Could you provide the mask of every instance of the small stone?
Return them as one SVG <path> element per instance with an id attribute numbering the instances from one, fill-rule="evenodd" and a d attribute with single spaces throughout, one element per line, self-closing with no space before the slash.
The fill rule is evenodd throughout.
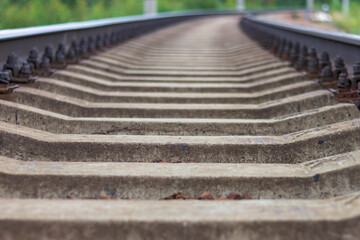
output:
<path id="1" fill-rule="evenodd" d="M 204 192 L 200 197 L 201 200 L 214 200 L 214 198 L 211 193 L 207 192 Z"/>
<path id="2" fill-rule="evenodd" d="M 217 198 L 218 201 L 225 201 L 229 199 L 226 198 Z"/>
<path id="3" fill-rule="evenodd" d="M 242 198 L 243 197 L 239 194 L 235 192 L 232 192 L 228 194 L 227 197 L 228 200 L 241 200 Z"/>
<path id="4" fill-rule="evenodd" d="M 320 177 L 319 173 L 318 175 L 317 173 L 314 177 L 314 182 L 318 182 Z"/>
<path id="5" fill-rule="evenodd" d="M 180 190 L 179 192 L 172 194 L 162 199 L 165 200 L 171 200 L 180 199 L 180 196 L 183 200 L 182 192 Z"/>
<path id="6" fill-rule="evenodd" d="M 251 199 L 251 198 L 248 193 L 244 193 L 242 197 L 242 199 Z"/>
<path id="7" fill-rule="evenodd" d="M 108 195 L 104 194 L 100 194 L 102 195 L 99 195 L 99 199 L 104 200 L 108 199 L 109 198 Z"/>

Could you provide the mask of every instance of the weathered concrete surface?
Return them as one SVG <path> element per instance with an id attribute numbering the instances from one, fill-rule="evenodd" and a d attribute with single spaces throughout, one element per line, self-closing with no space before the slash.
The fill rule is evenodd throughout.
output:
<path id="1" fill-rule="evenodd" d="M 241 163 L 251 162 L 256 163 L 298 163 L 347 152 L 359 149 L 360 137 L 360 123 L 359 118 L 351 121 L 344 122 L 281 136 L 206 136 L 149 136 L 119 135 L 115 136 L 95 135 L 56 135 L 41 131 L 18 126 L 14 129 L 11 124 L 0 123 L 0 139 L 2 146 L 0 154 L 6 156 L 21 160 L 34 161 L 69 161 L 134 162 L 140 161 L 151 162 L 158 159 L 168 162 L 175 162 L 180 161 L 184 162 Z"/>
<path id="2" fill-rule="evenodd" d="M 102 64 L 106 64 L 113 67 L 117 67 L 119 69 L 128 70 L 147 71 L 151 70 L 160 71 L 169 71 L 173 70 L 190 71 L 213 71 L 211 72 L 218 71 L 234 71 L 251 70 L 251 68 L 260 67 L 264 65 L 272 64 L 277 61 L 273 57 L 269 57 L 266 59 L 266 56 L 261 56 L 265 58 L 265 59 L 259 59 L 256 61 L 250 63 L 242 64 L 241 66 L 233 67 L 195 67 L 197 66 L 191 67 L 186 67 L 182 66 L 176 67 L 169 67 L 163 66 L 165 67 L 153 66 L 136 66 L 130 65 L 125 62 L 109 57 L 107 55 L 95 56 L 91 57 L 91 60 L 83 61 L 82 62 L 86 67 L 87 63 L 97 62 Z"/>
<path id="3" fill-rule="evenodd" d="M 275 59 L 269 52 L 262 50 L 251 51 L 251 54 L 240 51 L 236 51 L 231 54 L 236 54 L 233 58 L 220 61 L 217 57 L 213 58 L 208 57 L 203 59 L 193 58 L 191 59 L 192 67 L 189 60 L 187 61 L 182 58 L 160 58 L 156 59 L 133 58 L 132 55 L 124 55 L 124 48 L 116 48 L 118 49 L 108 51 L 101 55 L 101 56 L 121 62 L 121 66 L 125 68 L 136 69 L 164 69 L 179 68 L 185 70 L 193 69 L 194 67 L 200 70 L 212 68 L 210 69 L 217 70 L 224 68 L 234 69 L 238 69 L 244 64 L 250 64 L 255 63 L 259 61 L 272 59 L 274 63 L 275 62 L 280 60 Z M 189 54 L 185 49 L 180 49 L 175 53 L 182 53 L 185 51 Z M 148 48 L 141 48 L 142 53 L 143 53 L 149 50 Z M 199 54 L 199 52 L 193 49 L 193 54 Z M 258 46 L 250 46 L 251 49 L 258 48 Z M 208 52 L 212 50 L 207 49 Z M 196 63 L 196 66 L 193 65 Z"/>
<path id="4" fill-rule="evenodd" d="M 308 201 L 304 200 L 281 201 L 283 200 L 237 201 L 214 202 L 210 201 L 177 201 L 173 202 L 161 201 L 83 201 L 25 200 L 0 200 L 0 225 L 2 229 L 0 237 L 11 239 L 64 239 L 64 232 L 68 239 L 91 239 L 95 236 L 99 236 L 103 239 L 131 239 L 267 239 L 272 240 L 289 239 L 308 239 L 321 240 L 326 239 L 333 240 L 350 238 L 355 239 L 360 238 L 360 207 L 359 194 L 354 194 L 329 200 Z"/>
<path id="5" fill-rule="evenodd" d="M 161 104 L 141 103 L 94 103 L 79 99 L 47 92 L 31 88 L 24 87 L 13 93 L 8 99 L 15 102 L 70 116 L 77 117 L 112 117 L 145 118 L 213 118 L 234 119 L 238 118 L 257 119 L 265 119 L 282 116 L 296 112 L 301 112 L 322 107 L 329 105 L 335 105 L 337 101 L 333 94 L 327 91 L 319 90 L 258 104 L 169 104 L 165 103 Z"/>
<path id="6" fill-rule="evenodd" d="M 323 126 L 344 121 L 360 118 L 360 113 L 356 107 L 352 104 L 339 104 L 308 111 L 290 116 L 281 117 L 274 119 L 255 120 L 247 119 L 194 119 L 144 118 L 77 118 L 46 111 L 21 104 L 0 100 L 0 120 L 8 123 L 60 134 L 79 134 L 124 135 L 162 135 L 193 136 L 205 136 L 260 135 L 265 136 L 278 135 L 282 135 L 304 130 Z"/>
<path id="7" fill-rule="evenodd" d="M 250 93 L 283 86 L 287 84 L 296 83 L 304 80 L 304 76 L 298 73 L 292 72 L 288 74 L 283 74 L 280 76 L 263 79 L 263 81 L 257 81 L 245 83 L 218 83 L 196 83 L 190 83 L 184 84 L 177 82 L 170 83 L 162 82 L 151 82 L 123 81 L 117 82 L 105 80 L 101 77 L 94 77 L 90 75 L 79 74 L 72 72 L 67 72 L 63 71 L 54 75 L 54 78 L 58 80 L 65 80 L 68 82 L 80 85 L 83 85 L 105 91 L 139 91 L 162 92 L 209 92 L 213 93 L 218 92 Z"/>
<path id="8" fill-rule="evenodd" d="M 122 199 L 150 199 L 157 200 L 170 195 L 175 192 L 182 191 L 185 196 L 199 196 L 205 191 L 211 192 L 214 197 L 225 197 L 231 192 L 247 193 L 254 198 L 266 199 L 297 198 L 303 199 L 328 198 L 360 191 L 360 152 L 356 151 L 294 165 L 284 164 L 196 164 L 136 163 L 70 163 L 48 162 L 25 162 L 0 156 L 0 197 L 13 198 L 57 198 L 64 199 L 68 196 L 76 198 L 98 197 L 102 194 Z"/>
<path id="9" fill-rule="evenodd" d="M 80 81 L 84 75 L 92 76 L 94 78 L 98 78 L 109 81 L 114 82 L 155 82 L 178 83 L 185 83 L 183 84 L 192 83 L 252 83 L 261 81 L 262 82 L 273 78 L 279 76 L 286 75 L 290 75 L 292 78 L 305 80 L 302 74 L 294 72 L 294 70 L 288 67 L 274 70 L 270 71 L 261 72 L 250 76 L 242 77 L 220 77 L 222 78 L 208 76 L 204 77 L 182 77 L 174 76 L 170 77 L 158 76 L 124 76 L 103 71 L 90 68 L 85 66 L 79 65 L 72 65 L 63 70 L 57 71 L 51 77 L 60 80 L 65 80 L 68 82 Z"/>
<path id="10" fill-rule="evenodd" d="M 127 69 L 150 70 L 148 69 L 165 70 L 177 69 L 182 70 L 220 70 L 218 71 L 227 70 L 236 70 L 248 67 L 248 66 L 261 63 L 260 65 L 264 63 L 272 62 L 276 62 L 272 55 L 268 54 L 260 53 L 251 53 L 252 58 L 242 58 L 234 62 L 233 66 L 226 64 L 222 64 L 211 66 L 197 66 L 199 65 L 193 66 L 185 65 L 180 63 L 175 65 L 154 63 L 152 64 L 147 64 L 143 65 L 139 62 L 137 63 L 134 61 L 129 61 L 129 60 L 109 51 L 101 55 L 102 57 L 106 57 L 107 60 L 114 60 L 121 66 Z M 100 60 L 100 58 L 96 58 L 92 57 L 91 59 L 96 60 Z"/>
<path id="11" fill-rule="evenodd" d="M 41 90 L 67 96 L 73 97 L 92 102 L 111 102 L 134 103 L 138 102 L 155 103 L 236 103 L 256 104 L 300 94 L 320 89 L 319 85 L 312 81 L 306 81 L 287 85 L 273 89 L 264 90 L 254 93 L 176 93 L 158 92 L 155 96 L 153 92 L 108 92 L 64 82 L 62 81 L 51 79 L 39 79 L 31 86 Z"/>

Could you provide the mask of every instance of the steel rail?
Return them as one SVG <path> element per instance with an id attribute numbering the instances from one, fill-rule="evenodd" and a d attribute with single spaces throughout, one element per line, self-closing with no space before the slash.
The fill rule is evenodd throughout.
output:
<path id="1" fill-rule="evenodd" d="M 249 11 L 229 10 L 194 10 L 171 12 L 160 13 L 156 15 L 140 15 L 112 18 L 87 21 L 58 24 L 43 26 L 31 27 L 16 29 L 0 30 L 0 66 L 6 63 L 6 57 L 15 52 L 21 62 L 25 62 L 29 56 L 29 52 L 32 48 L 36 48 L 39 56 L 43 55 L 46 47 L 51 46 L 57 48 L 61 43 L 67 52 L 74 41 L 79 45 L 83 39 L 86 45 L 90 38 L 95 42 L 100 39 L 103 43 L 107 41 L 114 44 L 124 40 L 172 23 L 198 17 L 219 15 L 248 14 L 266 14 L 276 12 L 287 12 L 287 9 L 279 9 L 277 10 L 253 10 Z"/>
<path id="2" fill-rule="evenodd" d="M 89 44 L 95 45 L 98 44 L 104 45 L 115 44 L 127 39 L 167 25 L 173 23 L 199 17 L 214 15 L 219 15 L 240 14 L 245 13 L 240 11 L 217 11 L 213 10 L 203 11 L 195 10 L 190 11 L 167 13 L 161 13 L 153 16 L 143 15 L 113 18 L 97 20 L 78 22 L 59 24 L 44 26 L 5 30 L 0 31 L 0 65 L 6 64 L 6 58 L 13 53 L 17 54 L 19 62 L 25 62 L 29 56 L 29 51 L 34 48 L 37 49 L 38 57 L 43 55 L 46 47 L 52 46 L 55 55 L 56 49 L 61 44 L 67 54 L 74 44 L 79 45 L 84 44 L 87 49 Z"/>
<path id="3" fill-rule="evenodd" d="M 248 22 L 254 27 L 263 32 L 268 33 L 289 41 L 302 43 L 300 45 L 306 45 L 309 49 L 314 48 L 319 52 L 327 52 L 333 59 L 337 56 L 341 56 L 348 67 L 355 63 L 360 62 L 360 36 L 347 33 L 324 30 L 303 26 L 285 23 L 267 19 L 263 19 L 249 15 L 244 18 L 244 23 Z"/>
<path id="4" fill-rule="evenodd" d="M 263 19 L 253 15 L 248 15 L 241 19 L 240 25 L 245 32 L 279 57 L 286 61 L 289 61 L 291 65 L 306 74 L 311 78 L 317 79 L 326 87 L 337 89 L 336 94 L 345 99 L 356 99 L 360 94 L 358 86 L 360 82 L 360 36 L 346 33 L 323 30 L 302 26 L 284 23 L 267 19 Z"/>

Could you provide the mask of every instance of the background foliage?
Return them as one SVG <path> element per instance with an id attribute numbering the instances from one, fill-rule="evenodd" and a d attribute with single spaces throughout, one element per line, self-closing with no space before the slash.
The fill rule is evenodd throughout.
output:
<path id="1" fill-rule="evenodd" d="M 143 0 L 0 0 L 0 29 L 25 27 L 86 20 L 94 19 L 115 17 L 129 15 L 143 14 Z M 236 4 L 236 0 L 158 0 L 158 8 L 160 12 L 174 11 L 192 9 L 217 9 L 235 8 Z M 346 17 L 341 14 L 341 0 L 315 0 L 316 5 L 319 9 L 321 4 L 325 2 L 330 5 L 334 19 L 339 26 L 350 32 L 356 33 L 360 33 L 360 0 L 351 0 L 350 16 Z M 287 7 L 296 8 L 304 7 L 306 0 L 246 0 L 246 5 L 248 9 L 263 9 Z"/>

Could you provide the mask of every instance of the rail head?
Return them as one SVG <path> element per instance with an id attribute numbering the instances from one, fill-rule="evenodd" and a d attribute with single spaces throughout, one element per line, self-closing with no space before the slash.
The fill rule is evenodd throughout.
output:
<path id="1" fill-rule="evenodd" d="M 38 57 L 44 56 L 46 49 L 52 48 L 53 55 L 57 52 L 62 51 L 65 58 L 69 51 L 78 52 L 72 48 L 81 48 L 85 49 L 92 48 L 92 45 L 112 45 L 127 39 L 156 29 L 174 23 L 185 20 L 199 17 L 219 15 L 240 15 L 245 12 L 228 10 L 213 10 L 203 11 L 196 10 L 170 13 L 163 13 L 152 16 L 143 15 L 105 19 L 52 25 L 17 29 L 5 30 L 0 31 L 0 65 L 2 66 L 7 63 L 7 58 L 14 52 L 17 56 L 19 63 L 26 62 L 32 49 L 36 49 Z"/>

